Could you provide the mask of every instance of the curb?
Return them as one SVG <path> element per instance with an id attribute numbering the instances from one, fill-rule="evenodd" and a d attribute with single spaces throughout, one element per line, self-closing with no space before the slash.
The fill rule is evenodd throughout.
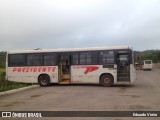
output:
<path id="1" fill-rule="evenodd" d="M 5 95 L 11 94 L 22 91 L 29 89 L 38 87 L 40 85 L 31 85 L 33 86 L 24 87 L 20 88 L 7 91 L 3 92 L 0 92 L 0 96 Z"/>

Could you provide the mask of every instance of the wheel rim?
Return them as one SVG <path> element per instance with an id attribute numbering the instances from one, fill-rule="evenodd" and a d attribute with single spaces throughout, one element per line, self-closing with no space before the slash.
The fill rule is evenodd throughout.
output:
<path id="1" fill-rule="evenodd" d="M 48 84 L 47 83 L 47 79 L 46 78 L 42 78 L 41 80 L 41 84 L 44 85 Z"/>
<path id="2" fill-rule="evenodd" d="M 105 84 L 109 84 L 110 83 L 110 79 L 109 78 L 105 78 L 104 81 Z"/>

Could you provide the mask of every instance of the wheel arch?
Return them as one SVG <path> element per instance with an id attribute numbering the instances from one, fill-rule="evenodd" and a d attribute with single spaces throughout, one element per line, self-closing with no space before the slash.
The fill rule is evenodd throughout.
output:
<path id="1" fill-rule="evenodd" d="M 51 78 L 49 74 L 45 73 L 42 73 L 38 75 L 37 83 L 39 83 L 39 80 L 41 76 L 47 76 L 49 79 L 49 85 L 51 82 Z"/>
<path id="2" fill-rule="evenodd" d="M 38 79 L 36 80 L 39 80 L 40 76 L 45 75 L 49 77 L 50 80 L 50 75 L 46 73 L 42 73 L 38 75 Z"/>
<path id="3" fill-rule="evenodd" d="M 114 76 L 110 73 L 102 73 L 99 77 L 99 84 L 101 84 L 101 77 L 104 75 L 110 75 L 113 79 L 114 82 Z"/>

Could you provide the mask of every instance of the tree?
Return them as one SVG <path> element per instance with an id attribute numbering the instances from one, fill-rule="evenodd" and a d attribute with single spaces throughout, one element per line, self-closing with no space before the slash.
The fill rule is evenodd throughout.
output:
<path id="1" fill-rule="evenodd" d="M 158 58 L 156 54 L 155 53 L 155 52 L 151 53 L 147 53 L 144 55 L 144 59 L 147 60 L 151 60 L 155 63 L 159 62 L 158 61 Z"/>
<path id="2" fill-rule="evenodd" d="M 5 68 L 6 58 L 6 52 L 2 51 L 1 53 L 0 51 L 0 68 Z"/>

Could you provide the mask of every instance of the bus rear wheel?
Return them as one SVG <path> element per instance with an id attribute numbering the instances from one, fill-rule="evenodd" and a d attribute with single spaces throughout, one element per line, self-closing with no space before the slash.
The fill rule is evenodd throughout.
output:
<path id="1" fill-rule="evenodd" d="M 100 79 L 100 84 L 104 87 L 108 87 L 112 86 L 114 81 L 113 76 L 112 76 L 108 74 L 104 74 L 106 75 L 102 75 Z"/>
<path id="2" fill-rule="evenodd" d="M 39 85 L 44 87 L 45 86 L 49 86 L 50 82 L 50 77 L 47 75 L 40 75 L 38 79 L 38 81 Z"/>

